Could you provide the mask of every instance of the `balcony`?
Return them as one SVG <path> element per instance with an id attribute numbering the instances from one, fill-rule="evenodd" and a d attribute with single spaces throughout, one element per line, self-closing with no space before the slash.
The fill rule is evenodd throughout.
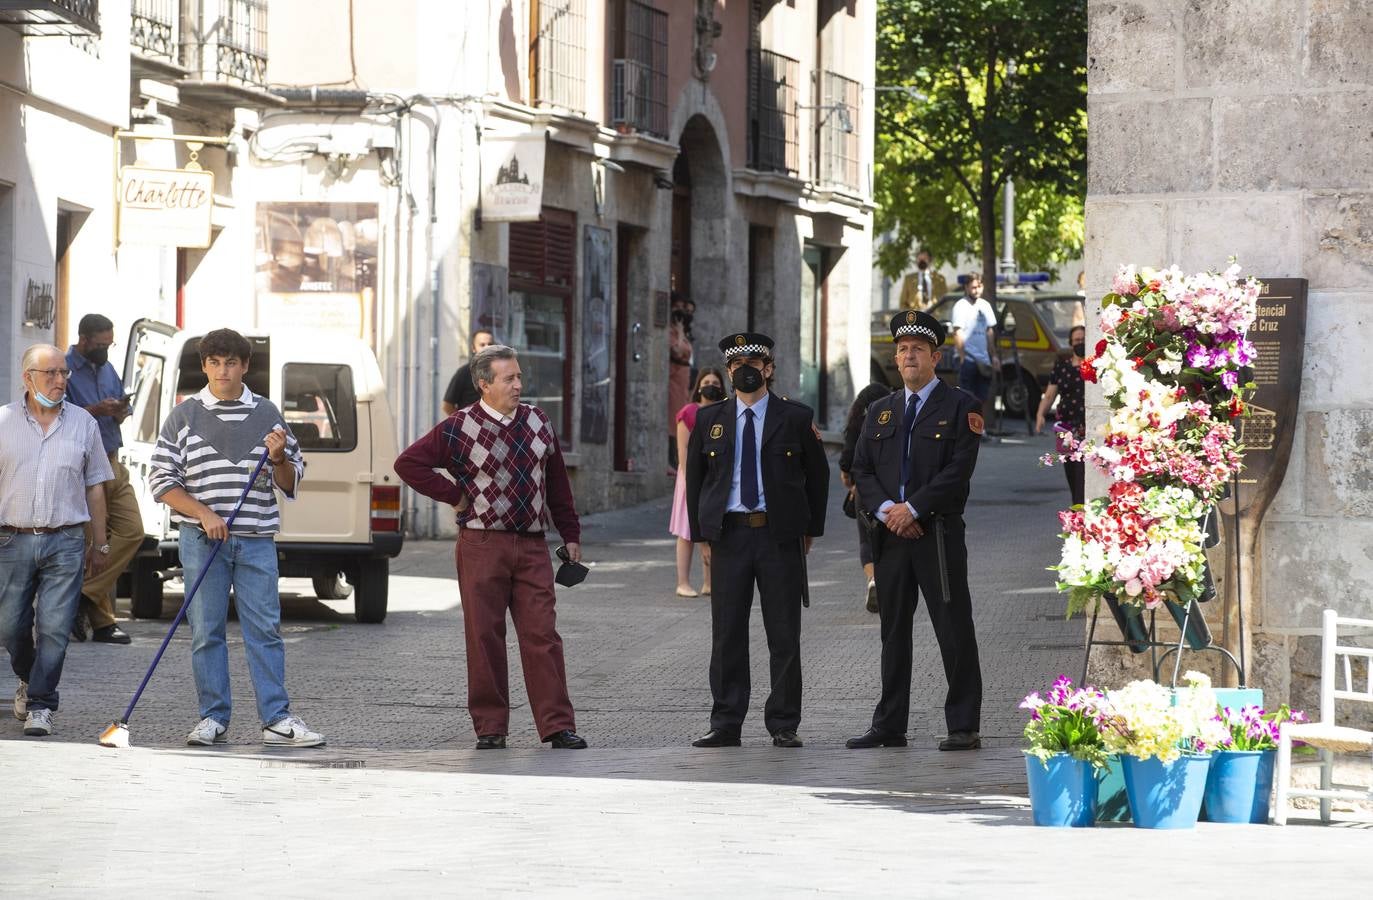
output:
<path id="1" fill-rule="evenodd" d="M 638 0 L 626 0 L 618 50 L 623 57 L 614 60 L 612 71 L 611 124 L 623 131 L 635 131 L 665 140 L 668 136 L 667 71 L 668 65 L 668 14 Z"/>
<path id="2" fill-rule="evenodd" d="M 862 88 L 861 83 L 829 71 L 817 72 L 816 137 L 817 157 L 816 180 L 819 185 L 836 188 L 855 194 L 862 194 L 860 149 L 861 145 L 859 131 Z"/>
<path id="3" fill-rule="evenodd" d="M 131 3 L 130 40 L 137 54 L 174 64 L 179 56 L 177 33 L 177 22 L 179 10 L 178 0 L 135 0 Z"/>
<path id="4" fill-rule="evenodd" d="M 179 85 L 182 96 L 195 101 L 228 107 L 248 105 L 281 105 L 284 101 L 267 89 L 267 0 L 204 0 L 193 60 L 184 61 L 191 72 L 191 78 Z"/>
<path id="5" fill-rule="evenodd" d="M 532 21 L 537 24 L 537 31 L 531 43 L 531 93 L 535 107 L 556 107 L 578 114 L 585 113 L 586 30 L 585 0 L 532 0 Z"/>
<path id="6" fill-rule="evenodd" d="M 23 34 L 33 36 L 69 35 L 76 36 L 100 36 L 98 0 L 0 0 L 0 24 L 16 28 Z"/>
<path id="7" fill-rule="evenodd" d="M 798 173 L 797 110 L 799 61 L 765 50 L 750 50 L 748 72 L 748 139 L 747 154 L 748 168 L 761 172 L 772 172 L 793 175 Z"/>

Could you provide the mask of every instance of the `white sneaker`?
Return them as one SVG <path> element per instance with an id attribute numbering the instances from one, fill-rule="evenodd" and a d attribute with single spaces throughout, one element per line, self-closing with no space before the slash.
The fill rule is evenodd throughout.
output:
<path id="1" fill-rule="evenodd" d="M 28 736 L 49 736 L 53 730 L 53 714 L 51 710 L 45 709 L 35 709 L 27 712 L 24 725 L 24 734 Z"/>
<path id="2" fill-rule="evenodd" d="M 27 690 L 27 683 L 21 680 L 15 692 L 13 710 L 15 718 L 20 721 L 25 721 L 27 714 L 28 697 Z"/>
<path id="3" fill-rule="evenodd" d="M 211 746 L 217 743 L 225 743 L 227 739 L 227 727 L 212 718 L 205 717 L 187 735 L 186 742 L 188 746 Z"/>
<path id="4" fill-rule="evenodd" d="M 262 734 L 263 744 L 270 746 L 299 747 L 312 747 L 325 745 L 325 739 L 321 734 L 311 731 L 299 717 L 291 714 L 264 728 Z"/>

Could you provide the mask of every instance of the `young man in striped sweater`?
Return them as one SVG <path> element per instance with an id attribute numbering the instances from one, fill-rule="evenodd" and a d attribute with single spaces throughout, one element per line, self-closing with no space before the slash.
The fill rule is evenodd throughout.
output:
<path id="1" fill-rule="evenodd" d="M 187 736 L 187 745 L 208 746 L 226 741 L 231 708 L 226 627 L 230 588 L 232 584 L 264 741 L 268 746 L 307 747 L 324 745 L 324 738 L 291 712 L 286 688 L 284 644 L 279 632 L 280 610 L 275 534 L 281 524 L 274 487 L 292 500 L 305 466 L 299 448 L 274 403 L 244 387 L 252 346 L 238 332 L 223 328 L 204 335 L 198 348 L 208 387 L 176 406 L 164 423 L 153 458 L 150 485 L 154 497 L 172 508 L 172 520 L 179 524 L 179 551 L 188 587 L 210 565 L 186 615 L 193 631 L 192 662 L 202 719 Z M 231 529 L 225 525 L 264 451 L 269 461 L 250 488 Z M 211 562 L 210 558 L 216 542 L 226 542 Z"/>

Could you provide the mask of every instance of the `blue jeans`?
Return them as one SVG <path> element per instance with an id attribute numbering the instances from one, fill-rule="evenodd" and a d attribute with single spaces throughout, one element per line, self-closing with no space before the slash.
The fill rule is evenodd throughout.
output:
<path id="1" fill-rule="evenodd" d="M 979 371 L 977 362 L 969 357 L 965 357 L 958 372 L 958 387 L 972 394 L 980 401 L 985 402 L 989 396 L 992 380 L 991 375 L 984 375 Z"/>
<path id="2" fill-rule="evenodd" d="M 259 717 L 263 725 L 271 725 L 289 714 L 289 700 L 285 686 L 285 647 L 279 632 L 280 610 L 276 548 L 272 536 L 250 537 L 232 535 L 215 556 L 188 609 L 186 618 L 192 629 L 192 666 L 198 694 L 200 716 L 211 718 L 226 726 L 230 723 L 231 699 L 226 627 L 230 588 L 232 584 L 250 676 L 254 687 Z M 200 529 L 184 524 L 180 526 L 179 551 L 188 591 L 208 562 L 215 545 Z"/>
<path id="3" fill-rule="evenodd" d="M 8 652 L 14 675 L 28 683 L 29 709 L 58 710 L 59 698 L 58 688 L 70 634 L 77 611 L 84 568 L 85 530 L 78 524 L 52 534 L 0 531 L 0 642 Z"/>

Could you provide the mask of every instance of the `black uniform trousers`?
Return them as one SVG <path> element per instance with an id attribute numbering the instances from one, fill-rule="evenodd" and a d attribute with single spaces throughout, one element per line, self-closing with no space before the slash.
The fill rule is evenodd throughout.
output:
<path id="1" fill-rule="evenodd" d="M 800 650 L 802 567 L 800 539 L 779 545 L 766 527 L 752 528 L 727 515 L 719 539 L 711 542 L 712 592 L 712 650 L 709 679 L 714 701 L 710 721 L 711 729 L 738 733 L 746 716 L 750 700 L 749 621 L 756 582 L 770 657 L 771 691 L 764 707 L 764 723 L 770 733 L 798 728 L 801 714 L 802 682 Z"/>
<path id="2" fill-rule="evenodd" d="M 913 656 L 912 641 L 913 618 L 918 595 L 923 595 L 939 646 L 948 685 L 945 706 L 947 731 L 979 731 L 982 683 L 967 575 L 967 556 L 963 521 L 958 515 L 945 516 L 945 546 L 951 602 L 945 603 L 941 594 L 937 545 L 933 525 L 926 526 L 924 535 L 917 539 L 902 538 L 878 526 L 875 570 L 882 640 L 881 665 L 882 692 L 873 717 L 873 728 L 887 734 L 905 734 L 908 727 Z"/>

